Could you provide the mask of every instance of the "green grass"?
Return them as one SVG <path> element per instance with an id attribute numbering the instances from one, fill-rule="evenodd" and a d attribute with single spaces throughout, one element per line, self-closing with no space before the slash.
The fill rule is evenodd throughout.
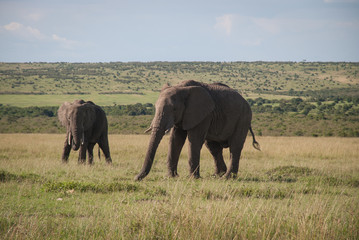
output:
<path id="1" fill-rule="evenodd" d="M 158 97 L 158 93 L 152 92 L 147 92 L 143 94 L 87 94 L 77 95 L 79 94 L 69 95 L 40 95 L 8 94 L 0 94 L 0 103 L 5 105 L 9 105 L 22 107 L 37 106 L 59 106 L 66 101 L 71 102 L 77 99 L 90 100 L 101 106 L 122 105 L 132 104 L 139 103 L 154 103 Z"/>
<path id="2" fill-rule="evenodd" d="M 229 180 L 213 177 L 214 165 L 208 150 L 204 147 L 201 154 L 201 179 L 196 180 L 188 178 L 188 154 L 185 146 L 179 161 L 179 178 L 167 179 L 166 160 L 168 145 L 168 135 L 160 144 L 151 173 L 141 182 L 134 182 L 133 178 L 141 168 L 149 139 L 148 135 L 109 135 L 113 164 L 109 165 L 95 157 L 95 166 L 77 165 L 78 152 L 72 152 L 68 164 L 61 164 L 61 154 L 65 134 L 29 134 L 34 133 L 54 133 L 65 132 L 55 117 L 35 117 L 3 116 L 0 120 L 0 132 L 18 132 L 18 134 L 0 134 L 0 239 L 252 239 L 359 239 L 359 142 L 358 138 L 262 137 L 258 135 L 349 136 L 357 134 L 357 115 L 343 116 L 323 114 L 273 114 L 265 113 L 254 113 L 253 124 L 262 152 L 254 151 L 248 138 L 243 151 L 238 178 Z M 209 83 L 222 82 L 236 89 L 247 98 L 263 97 L 267 99 L 290 98 L 294 95 L 313 97 L 328 96 L 357 96 L 359 85 L 359 63 L 347 63 L 238 62 L 234 63 L 188 62 L 155 62 L 144 63 L 0 63 L 0 103 L 23 107 L 30 106 L 58 106 L 64 102 L 76 99 L 93 100 L 97 105 L 106 106 L 139 103 L 154 103 L 163 84 L 168 83 L 175 84 L 183 80 L 192 79 Z M 142 133 L 148 126 L 153 116 L 108 116 L 110 133 Z M 230 154 L 227 149 L 224 154 L 227 163 Z"/>
<path id="3" fill-rule="evenodd" d="M 26 238 L 43 239 L 243 239 L 358 239 L 359 235 L 359 163 L 358 138 L 257 137 L 263 151 L 256 151 L 251 146 L 250 139 L 246 142 L 240 164 L 240 171 L 237 179 L 227 180 L 211 176 L 214 170 L 213 162 L 207 149 L 203 148 L 201 156 L 201 179 L 196 180 L 188 178 L 187 145 L 183 150 L 179 163 L 179 171 L 180 177 L 173 179 L 166 178 L 166 157 L 168 145 L 168 136 L 164 138 L 159 147 L 153 167 L 148 177 L 141 182 L 134 182 L 133 177 L 140 171 L 149 138 L 149 135 L 110 135 L 110 145 L 113 162 L 111 166 L 95 158 L 95 166 L 77 165 L 77 152 L 70 154 L 69 164 L 62 164 L 60 157 L 64 136 L 52 134 L 0 134 L 0 239 L 22 239 Z M 227 149 L 224 153 L 227 163 L 229 154 Z"/>
<path id="4" fill-rule="evenodd" d="M 161 62 L 139 63 L 118 63 L 0 63 L 0 80 L 1 88 L 0 103 L 21 106 L 33 106 L 56 105 L 77 98 L 85 98 L 90 99 L 101 105 L 126 104 L 139 102 L 144 103 L 148 102 L 154 103 L 156 93 L 165 83 L 176 84 L 182 81 L 191 79 L 208 83 L 219 82 L 226 84 L 237 90 L 245 96 L 256 97 L 261 94 L 267 98 L 278 98 L 277 94 L 281 96 L 303 91 L 303 95 L 312 91 L 336 91 L 341 89 L 341 94 L 350 89 L 354 90 L 352 94 L 357 94 L 355 90 L 359 88 L 359 63 L 320 63 L 316 62 L 306 63 L 284 62 L 233 62 L 229 63 L 213 62 Z M 99 95 L 105 93 L 127 93 L 145 94 L 140 96 L 131 96 L 119 94 Z M 40 96 L 35 94 L 44 94 L 53 96 Z"/>
<path id="5" fill-rule="evenodd" d="M 282 114 L 260 113 L 254 113 L 253 116 L 252 126 L 256 136 L 313 136 L 318 137 L 329 136 L 352 137 L 357 137 L 359 133 L 358 124 L 359 116 L 348 116 L 326 115 L 323 117 L 312 115 L 307 116 L 301 115 Z M 63 133 L 67 130 L 60 123 L 56 116 L 52 117 L 43 116 L 31 117 L 3 116 L 0 120 L 0 133 Z M 153 118 L 153 115 L 126 116 L 108 116 L 109 130 L 110 134 L 142 134 L 150 125 Z"/>
<path id="6" fill-rule="evenodd" d="M 27 94 L 0 94 L 0 103 L 4 105 L 8 105 L 20 107 L 40 106 L 59 106 L 66 101 L 71 102 L 77 99 L 90 100 L 101 106 L 125 105 L 132 104 L 140 103 L 144 104 L 146 103 L 150 103 L 154 104 L 158 98 L 159 92 L 150 92 L 148 91 L 142 94 L 99 94 L 95 93 L 91 94 L 70 94 L 41 95 Z M 260 94 L 252 93 L 246 95 L 246 98 L 256 98 L 260 97 L 268 99 L 287 99 L 294 98 L 291 96 Z"/>

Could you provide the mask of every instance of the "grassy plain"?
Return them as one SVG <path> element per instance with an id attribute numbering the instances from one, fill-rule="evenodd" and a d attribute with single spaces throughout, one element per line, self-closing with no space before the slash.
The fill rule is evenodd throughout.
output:
<path id="1" fill-rule="evenodd" d="M 110 146 L 114 163 L 110 166 L 95 158 L 95 166 L 77 165 L 77 152 L 71 154 L 69 163 L 65 165 L 59 160 L 65 135 L 51 134 L 0 134 L 0 239 L 242 239 L 359 239 L 359 138 L 262 137 L 257 136 L 263 151 L 255 151 L 248 140 L 244 149 L 238 178 L 226 181 L 212 176 L 214 165 L 207 149 L 202 150 L 201 171 L 202 179 L 197 180 L 189 179 L 186 146 L 182 154 L 179 165 L 179 178 L 169 180 L 166 176 L 166 157 L 168 137 L 163 140 L 158 150 L 153 168 L 149 176 L 141 182 L 134 182 L 133 178 L 141 167 L 149 138 L 145 135 L 110 135 Z M 119 63 L 0 63 L 0 104 L 23 107 L 32 106 L 58 106 L 63 102 L 81 98 L 93 101 L 102 106 L 139 103 L 154 103 L 163 83 L 175 84 L 183 80 L 192 79 L 208 83 L 221 82 L 233 87 L 246 97 L 271 99 L 313 96 L 317 97 L 324 93 L 341 97 L 358 95 L 359 83 L 359 63 L 229 62 L 185 62 Z M 253 125 L 257 135 L 356 136 L 348 133 L 358 130 L 357 116 L 319 114 L 305 115 L 254 113 Z M 58 133 L 64 130 L 55 117 L 20 117 L 15 115 L 0 118 L 0 133 L 12 132 L 31 133 L 37 132 Z M 152 116 L 109 116 L 109 128 L 111 133 L 141 133 L 150 123 Z M 229 154 L 227 150 L 224 155 L 228 162 Z"/>
<path id="2" fill-rule="evenodd" d="M 36 95 L 28 94 L 30 95 L 18 94 L 0 94 L 0 103 L 6 105 L 16 106 L 20 107 L 39 106 L 59 106 L 63 103 L 67 101 L 72 102 L 77 99 L 82 99 L 86 101 L 90 100 L 101 106 L 111 106 L 116 104 L 121 105 L 133 104 L 138 103 L 154 103 L 158 97 L 158 93 L 152 92 L 145 92 L 147 93 L 139 94 L 80 94 L 82 95 L 76 94 L 66 95 L 62 94 L 56 95 Z"/>
<path id="3" fill-rule="evenodd" d="M 192 79 L 208 83 L 221 82 L 230 86 L 238 91 L 247 99 L 261 98 L 266 100 L 252 107 L 254 111 L 253 126 L 259 135 L 282 136 L 358 136 L 359 131 L 358 124 L 359 63 L 283 62 L 172 62 L 127 63 L 116 62 L 112 63 L 0 63 L 0 106 L 6 106 L 0 110 L 0 133 L 58 133 L 64 130 L 54 116 L 45 117 L 39 116 L 31 117 L 18 115 L 12 110 L 4 110 L 7 105 L 21 107 L 43 107 L 60 106 L 63 102 L 78 99 L 90 100 L 101 106 L 110 106 L 115 108 L 119 105 L 142 103 L 155 103 L 162 85 L 166 83 L 175 84 L 183 80 Z M 128 117 L 109 116 L 110 133 L 131 134 L 142 133 L 150 123 L 152 117 L 140 116 L 138 118 Z M 292 108 L 286 107 L 288 101 L 295 97 L 300 97 L 306 101 L 300 109 L 298 103 Z M 267 100 L 282 99 L 282 102 L 270 103 Z M 56 110 L 51 109 L 52 115 L 56 115 Z"/>
<path id="4" fill-rule="evenodd" d="M 314 119 L 316 117 L 299 115 L 295 116 L 263 113 L 253 113 L 252 127 L 256 135 L 261 136 L 313 136 L 317 137 L 328 136 L 351 137 L 359 136 L 359 120 L 358 116 L 350 116 L 338 117 L 330 115 L 323 119 Z M 0 133 L 64 133 L 67 129 L 62 126 L 56 116 L 52 117 L 40 116 L 38 117 L 2 117 L 0 120 Z M 138 116 L 108 116 L 109 130 L 110 134 L 142 134 L 150 126 L 153 116 L 151 115 L 142 115 Z"/>
<path id="5" fill-rule="evenodd" d="M 114 62 L 112 63 L 0 63 L 0 104 L 8 104 L 16 106 L 51 106 L 58 105 L 62 102 L 80 98 L 91 100 L 101 105 L 105 105 L 155 102 L 156 94 L 165 83 L 176 84 L 182 81 L 191 79 L 208 83 L 219 82 L 226 84 L 237 90 L 246 97 L 283 98 L 292 91 L 317 91 L 343 89 L 359 89 L 359 64 L 355 63 L 287 62 L 168 62 L 130 63 Z M 144 95 L 130 96 L 135 93 Z"/>
<path id="6" fill-rule="evenodd" d="M 201 161 L 201 180 L 188 179 L 187 152 L 185 147 L 179 162 L 179 178 L 169 180 L 166 175 L 166 155 L 168 136 L 163 140 L 158 150 L 153 168 L 148 177 L 141 182 L 132 181 L 142 164 L 149 136 L 141 135 L 110 135 L 110 144 L 113 161 L 111 166 L 106 165 L 104 160 L 95 159 L 95 166 L 77 165 L 77 153 L 71 153 L 68 165 L 62 164 L 60 158 L 64 136 L 53 134 L 0 134 L 0 239 L 213 239 L 359 239 L 359 138 L 257 137 L 262 147 L 261 153 L 251 148 L 250 139 L 246 143 L 240 165 L 239 178 L 227 181 L 212 176 L 214 165 L 207 148 L 202 150 Z M 228 150 L 225 154 L 228 163 Z"/>
<path id="7" fill-rule="evenodd" d="M 98 93 L 90 94 L 71 94 L 45 95 L 23 94 L 0 94 L 0 104 L 21 107 L 40 106 L 59 106 L 66 101 L 71 102 L 77 99 L 82 99 L 86 101 L 90 100 L 101 106 L 125 105 L 132 104 L 140 103 L 144 104 L 146 103 L 150 103 L 154 104 L 159 96 L 159 92 L 146 91 L 146 92 L 139 94 L 96 94 Z M 260 97 L 268 99 L 290 99 L 294 97 L 290 96 L 261 94 L 252 93 L 246 95 L 246 98 L 256 98 Z"/>

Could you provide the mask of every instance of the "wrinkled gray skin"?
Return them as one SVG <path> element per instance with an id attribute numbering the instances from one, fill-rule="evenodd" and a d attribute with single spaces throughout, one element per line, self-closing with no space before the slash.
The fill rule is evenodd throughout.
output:
<path id="1" fill-rule="evenodd" d="M 82 100 L 76 100 L 72 103 L 68 102 L 63 103 L 58 110 L 58 117 L 62 125 L 66 127 L 67 131 L 66 138 L 64 145 L 62 157 L 63 162 L 67 163 L 71 148 L 76 151 L 76 150 L 80 149 L 79 153 L 78 162 L 81 163 L 86 163 L 86 150 L 89 156 L 88 158 L 89 164 L 93 164 L 93 149 L 95 144 L 98 143 L 106 158 L 107 164 L 112 162 L 110 154 L 108 139 L 108 125 L 105 113 L 101 108 L 90 101 L 86 102 Z"/>
<path id="2" fill-rule="evenodd" d="M 204 143 L 214 158 L 216 168 L 215 174 L 220 176 L 225 175 L 226 178 L 237 176 L 240 156 L 249 129 L 253 137 L 253 146 L 259 150 L 259 145 L 256 141 L 251 126 L 252 113 L 249 104 L 238 92 L 223 84 L 218 83 L 214 84 L 207 84 L 189 80 L 172 87 L 164 86 L 156 103 L 156 112 L 150 128 L 146 131 L 152 130 L 151 137 L 143 166 L 140 172 L 135 178 L 135 180 L 141 180 L 148 174 L 151 168 L 157 148 L 166 131 L 171 129 L 169 147 L 167 160 L 169 176 L 174 177 L 178 175 L 177 168 L 180 153 L 187 137 L 189 142 L 189 157 L 190 175 L 195 178 L 200 178 L 200 168 L 199 166 L 201 149 Z M 223 158 L 223 148 L 228 148 L 229 146 L 231 162 L 228 170 Z"/>

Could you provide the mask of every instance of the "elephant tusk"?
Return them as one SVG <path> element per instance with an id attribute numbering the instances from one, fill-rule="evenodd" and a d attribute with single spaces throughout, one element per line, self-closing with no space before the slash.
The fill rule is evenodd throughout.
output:
<path id="1" fill-rule="evenodd" d="M 152 129 L 152 127 L 150 127 L 143 133 L 147 133 L 151 131 Z"/>
<path id="2" fill-rule="evenodd" d="M 71 132 L 69 132 L 68 137 L 68 145 L 71 145 Z"/>
<path id="3" fill-rule="evenodd" d="M 84 145 L 84 133 L 82 134 L 81 145 Z"/>

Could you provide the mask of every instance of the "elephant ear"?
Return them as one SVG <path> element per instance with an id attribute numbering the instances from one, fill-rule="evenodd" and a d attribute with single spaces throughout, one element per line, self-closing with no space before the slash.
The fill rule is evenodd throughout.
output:
<path id="1" fill-rule="evenodd" d="M 184 130 L 188 130 L 193 128 L 206 118 L 215 108 L 215 104 L 212 98 L 209 94 L 204 88 L 200 87 L 188 87 L 189 91 L 185 106 L 184 114 L 183 115 L 182 126 Z"/>
<path id="2" fill-rule="evenodd" d="M 172 87 L 167 83 L 163 85 L 161 91 L 161 92 L 169 88 L 170 87 Z"/>
<path id="3" fill-rule="evenodd" d="M 96 115 L 95 106 L 97 106 L 90 103 L 84 103 L 82 107 L 85 112 L 84 127 L 85 131 L 86 130 L 92 127 L 96 119 Z"/>
<path id="4" fill-rule="evenodd" d="M 68 109 L 72 104 L 69 102 L 64 102 L 59 108 L 57 114 L 58 114 L 58 118 L 62 125 L 66 127 L 68 124 L 67 113 Z"/>

